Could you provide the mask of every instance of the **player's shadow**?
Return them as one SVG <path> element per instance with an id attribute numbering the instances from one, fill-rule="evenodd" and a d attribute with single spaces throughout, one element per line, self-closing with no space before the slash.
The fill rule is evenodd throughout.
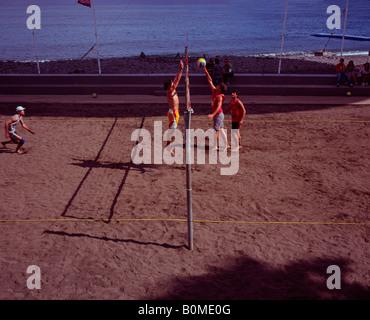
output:
<path id="1" fill-rule="evenodd" d="M 10 153 L 14 153 L 14 150 L 13 150 L 6 148 L 0 148 L 0 154 Z"/>
<path id="2" fill-rule="evenodd" d="M 92 169 L 101 168 L 124 171 L 124 173 L 120 184 L 117 189 L 111 206 L 109 212 L 108 220 L 104 220 L 104 222 L 109 223 L 113 217 L 116 205 L 119 197 L 123 189 L 130 171 L 138 171 L 143 174 L 149 169 L 158 168 L 158 165 L 134 164 L 132 161 L 124 163 L 104 162 L 92 160 L 77 160 L 81 163 L 72 163 L 72 165 L 80 166 L 84 168 L 88 168 L 88 172 L 83 179 L 71 199 L 72 201 L 76 197 L 82 185 L 90 174 Z M 61 216 L 66 216 L 66 213 L 71 204 L 71 200 L 70 202 Z"/>
<path id="3" fill-rule="evenodd" d="M 195 150 L 197 149 L 201 149 L 206 151 L 210 151 L 211 149 L 212 148 L 208 145 L 199 145 L 195 144 L 191 147 Z"/>
<path id="4" fill-rule="evenodd" d="M 71 165 L 79 166 L 83 168 L 88 168 L 65 207 L 61 215 L 63 217 L 68 217 L 78 219 L 79 218 L 69 214 L 70 209 L 75 201 L 90 175 L 94 169 L 101 168 L 110 169 L 119 171 L 120 170 L 124 172 L 120 183 L 117 189 L 109 210 L 109 216 L 103 221 L 109 224 L 113 217 L 119 196 L 120 196 L 126 183 L 129 172 L 133 171 L 137 171 L 143 174 L 149 170 L 154 169 L 159 169 L 161 165 L 149 164 L 135 164 L 132 160 L 129 162 L 114 162 L 104 161 L 100 159 L 102 153 L 108 141 L 117 122 L 117 118 L 116 118 L 103 143 L 95 159 L 90 160 L 80 159 L 73 159 L 75 162 Z M 143 116 L 139 129 L 143 128 L 145 120 Z M 182 169 L 180 166 L 173 166 L 170 168 Z"/>
<path id="5" fill-rule="evenodd" d="M 165 285 L 170 293 L 156 299 L 161 300 L 277 300 L 320 300 L 324 299 L 347 300 L 370 300 L 370 288 L 358 283 L 350 283 L 347 279 L 347 274 L 351 271 L 356 273 L 355 266 L 351 266 L 351 261 L 342 258 L 330 259 L 317 259 L 310 261 L 300 261 L 281 266 L 277 268 L 246 256 L 230 261 L 229 266 L 220 268 L 210 266 L 208 272 L 204 272 L 203 275 L 176 277 L 169 279 Z M 327 282 L 332 273 L 327 274 L 327 268 L 332 265 L 340 267 L 340 289 L 328 289 Z"/>
<path id="6" fill-rule="evenodd" d="M 98 236 L 94 236 L 86 234 L 80 233 L 69 233 L 62 231 L 56 231 L 46 230 L 42 233 L 47 234 L 70 237 L 81 238 L 88 238 L 103 241 L 110 241 L 118 243 L 131 243 L 139 245 L 154 246 L 158 246 L 163 247 L 167 249 L 177 249 L 186 248 L 186 246 L 184 245 L 173 245 L 165 243 L 148 242 L 135 240 L 133 239 L 123 239 L 111 238 L 103 236 L 102 237 Z"/>
<path id="7" fill-rule="evenodd" d="M 209 151 L 210 149 L 209 145 L 197 145 L 196 143 L 192 143 L 194 144 L 191 144 L 191 149 L 200 149 L 204 150 Z M 171 147 L 176 148 L 181 148 L 186 149 L 186 143 L 182 143 L 184 144 L 171 144 Z"/>
<path id="8" fill-rule="evenodd" d="M 318 111 L 322 110 L 335 108 L 343 106 L 345 104 L 293 104 L 263 104 L 247 103 L 242 95 L 240 98 L 246 107 L 246 120 L 248 120 L 248 116 L 253 115 L 263 115 L 267 114 L 276 113 L 286 114 L 296 112 Z M 196 116 L 206 116 L 209 112 L 209 106 L 205 104 L 193 103 L 193 106 L 196 111 Z M 225 115 L 225 120 L 228 120 L 230 116 L 230 113 Z M 361 101 L 365 99 L 365 97 L 357 98 L 357 101 Z M 355 101 L 354 99 L 351 99 L 351 103 Z M 226 107 L 226 104 L 223 105 Z M 229 99 L 229 97 L 226 98 Z"/>
<path id="9" fill-rule="evenodd" d="M 136 164 L 132 162 L 118 162 L 100 161 L 80 159 L 72 159 L 75 161 L 79 161 L 77 162 L 72 163 L 72 165 L 79 166 L 83 168 L 102 168 L 116 170 L 130 170 L 139 171 L 140 173 L 144 173 L 150 169 L 158 169 L 160 165 L 150 164 Z"/>
<path id="10" fill-rule="evenodd" d="M 77 218 L 73 216 L 67 215 L 72 205 L 83 186 L 90 175 L 93 169 L 104 165 L 99 159 L 110 137 L 117 122 L 117 118 L 116 118 L 104 141 L 97 155 L 94 160 L 83 161 L 82 165 L 88 168 L 87 172 L 85 174 L 78 185 L 72 196 L 65 207 L 62 213 L 62 217 L 68 217 Z M 110 212 L 106 223 L 109 223 L 112 219 L 117 201 L 121 193 L 127 179 L 128 174 L 132 168 L 145 172 L 143 166 L 137 167 L 131 160 L 129 163 L 123 164 L 104 164 L 113 167 L 119 165 L 123 167 L 125 172 L 122 179 L 115 196 L 109 212 Z M 140 129 L 142 129 L 145 121 L 145 117 L 143 117 L 141 122 Z"/>

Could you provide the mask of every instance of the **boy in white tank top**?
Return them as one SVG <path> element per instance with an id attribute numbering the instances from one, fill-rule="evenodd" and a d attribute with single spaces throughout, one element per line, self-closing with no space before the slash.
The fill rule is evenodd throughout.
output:
<path id="1" fill-rule="evenodd" d="M 19 154 L 23 153 L 20 149 L 25 142 L 25 139 L 17 134 L 15 127 L 19 122 L 23 128 L 24 128 L 32 134 L 35 134 L 35 132 L 28 128 L 23 121 L 22 117 L 26 114 L 24 110 L 26 109 L 19 105 L 16 109 L 16 114 L 9 120 L 5 122 L 5 133 L 6 139 L 10 139 L 10 140 L 2 142 L 4 149 L 7 144 L 17 144 L 17 146 L 15 152 Z"/>

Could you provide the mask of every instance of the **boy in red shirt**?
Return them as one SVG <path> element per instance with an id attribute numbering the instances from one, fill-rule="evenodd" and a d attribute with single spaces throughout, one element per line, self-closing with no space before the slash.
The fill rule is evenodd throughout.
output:
<path id="1" fill-rule="evenodd" d="M 341 86 L 340 85 L 340 81 L 342 76 L 344 76 L 347 80 L 350 86 L 354 86 L 353 85 L 349 77 L 347 72 L 346 71 L 346 65 L 344 64 L 344 60 L 345 59 L 341 58 L 339 63 L 336 65 L 337 79 L 337 87 Z"/>
<path id="2" fill-rule="evenodd" d="M 232 134 L 235 140 L 235 142 L 239 140 L 239 147 L 233 149 L 232 151 L 236 151 L 241 148 L 242 148 L 241 142 L 240 127 L 246 114 L 246 111 L 243 103 L 238 98 L 238 91 L 233 89 L 232 93 L 232 97 L 230 101 L 228 106 L 224 112 L 225 113 L 226 113 L 230 110 L 231 111 L 232 119 L 232 129 L 237 130 L 239 131 L 237 132 L 238 133 L 234 132 Z"/>
<path id="3" fill-rule="evenodd" d="M 216 151 L 220 148 L 216 145 L 219 145 L 219 135 L 220 131 L 226 146 L 222 151 L 226 151 L 230 146 L 228 145 L 227 138 L 226 134 L 224 130 L 224 114 L 222 109 L 222 105 L 225 101 L 225 97 L 224 93 L 226 92 L 227 86 L 223 83 L 218 84 L 220 85 L 215 86 L 212 81 L 212 79 L 207 70 L 205 66 L 203 69 L 205 73 L 210 87 L 212 91 L 212 113 L 207 115 L 211 119 L 213 119 L 213 127 L 216 133 L 216 138 L 214 142 L 215 143 L 211 151 Z"/>

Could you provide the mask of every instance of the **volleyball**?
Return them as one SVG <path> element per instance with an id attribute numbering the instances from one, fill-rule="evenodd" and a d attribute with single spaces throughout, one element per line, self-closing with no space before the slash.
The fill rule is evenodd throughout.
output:
<path id="1" fill-rule="evenodd" d="M 93 98 L 97 98 L 97 94 L 94 92 L 92 95 Z"/>
<path id="2" fill-rule="evenodd" d="M 206 60 L 203 58 L 199 58 L 197 62 L 198 67 L 200 68 L 204 68 L 206 64 Z"/>
<path id="3" fill-rule="evenodd" d="M 352 95 L 351 92 L 347 92 L 346 94 L 347 96 L 351 96 Z"/>

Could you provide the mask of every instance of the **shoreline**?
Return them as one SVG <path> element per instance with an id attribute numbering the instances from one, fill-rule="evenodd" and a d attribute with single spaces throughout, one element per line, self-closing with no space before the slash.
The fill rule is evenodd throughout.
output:
<path id="1" fill-rule="evenodd" d="M 325 50 L 319 50 L 315 51 L 291 51 L 282 53 L 282 57 L 291 57 L 295 56 L 302 57 L 308 57 L 315 56 L 315 52 L 324 52 L 324 55 L 327 55 L 339 57 L 341 55 L 340 51 L 333 52 Z M 280 58 L 280 52 L 269 52 L 267 53 L 262 53 L 240 54 L 224 54 L 220 53 L 218 56 L 229 56 L 246 58 L 257 57 L 273 57 Z M 183 54 L 177 53 L 149 54 L 144 53 L 146 58 L 156 58 L 160 57 L 165 58 L 172 58 Z M 370 51 L 357 50 L 351 51 L 343 52 L 343 56 L 370 56 Z M 39 63 L 48 62 L 52 62 L 76 60 L 85 60 L 92 59 L 91 57 L 87 58 L 77 58 L 55 59 L 39 59 Z M 30 60 L 2 59 L 0 59 L 0 62 L 30 63 L 35 63 L 38 61 L 34 59 Z M 101 57 L 102 60 L 107 59 L 129 59 L 138 58 L 141 54 L 132 55 L 115 57 Z M 202 53 L 199 56 L 215 57 L 215 55 Z M 196 56 L 198 57 L 198 53 L 188 55 L 191 56 Z M 96 60 L 96 57 L 92 58 Z"/>
<path id="2" fill-rule="evenodd" d="M 180 60 L 185 60 L 184 54 L 179 54 L 173 55 L 139 55 L 135 57 L 105 58 L 100 58 L 102 74 L 140 74 L 177 73 L 179 69 L 178 64 Z M 317 56 L 313 53 L 302 52 L 293 54 L 287 53 L 282 55 L 281 73 L 295 74 L 299 73 L 314 74 L 335 74 L 335 66 L 340 59 L 340 55 L 326 51 L 322 56 Z M 259 54 L 257 55 L 240 56 L 234 55 L 219 55 L 220 63 L 222 66 L 224 58 L 228 58 L 234 69 L 235 74 L 240 73 L 277 73 L 280 57 L 280 55 L 274 54 Z M 98 69 L 97 58 L 93 58 L 89 57 L 84 59 L 75 59 L 48 61 L 39 62 L 40 70 L 40 74 L 99 74 Z M 0 74 L 38 74 L 37 62 L 0 61 Z M 350 55 L 343 53 L 346 65 L 352 59 L 358 70 L 365 62 L 370 62 L 370 55 Z M 200 72 L 195 61 L 201 56 L 189 56 L 189 72 L 194 73 Z M 211 57 L 214 61 L 214 56 L 203 54 L 208 62 Z"/>

